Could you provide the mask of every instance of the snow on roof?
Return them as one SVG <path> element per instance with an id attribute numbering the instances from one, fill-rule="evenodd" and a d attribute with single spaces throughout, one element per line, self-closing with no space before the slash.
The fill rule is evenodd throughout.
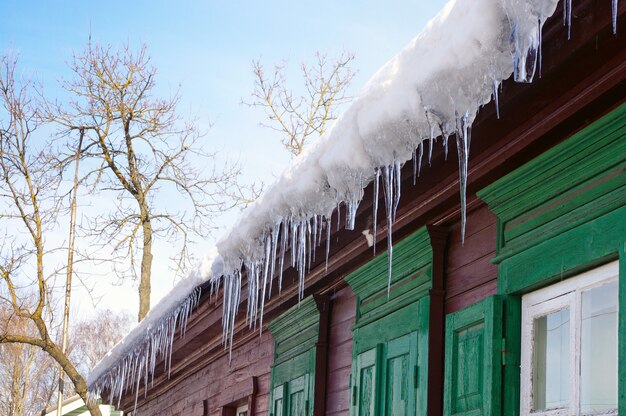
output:
<path id="1" fill-rule="evenodd" d="M 457 140 L 463 213 L 472 123 L 480 107 L 497 97 L 498 85 L 512 74 L 517 82 L 531 82 L 541 58 L 541 29 L 546 19 L 554 13 L 558 0 L 451 0 L 406 47 L 375 74 L 333 128 L 296 160 L 261 197 L 245 210 L 229 233 L 218 243 L 216 260 L 193 272 L 151 311 L 146 318 L 93 369 L 88 380 L 90 393 L 95 397 L 105 390 L 110 390 L 112 400 L 129 391 L 138 392 L 140 384 L 147 385 L 158 357 L 165 357 L 167 367 L 176 326 L 184 326 L 193 306 L 199 299 L 199 285 L 210 280 L 212 289 L 224 287 L 224 341 L 232 340 L 232 331 L 239 304 L 243 269 L 248 281 L 248 322 L 263 318 L 263 307 L 277 263 L 280 287 L 284 262 L 289 261 L 299 272 L 301 294 L 306 270 L 310 263 L 310 252 L 326 238 L 326 250 L 328 254 L 331 213 L 342 204 L 346 212 L 346 227 L 352 229 L 357 208 L 366 186 L 373 180 L 376 196 L 381 182 L 385 192 L 386 219 L 392 225 L 400 193 L 400 166 L 412 158 L 418 170 L 426 140 L 432 145 L 439 136 L 447 150 L 448 136 Z M 392 228 L 388 227 L 389 248 Z"/>

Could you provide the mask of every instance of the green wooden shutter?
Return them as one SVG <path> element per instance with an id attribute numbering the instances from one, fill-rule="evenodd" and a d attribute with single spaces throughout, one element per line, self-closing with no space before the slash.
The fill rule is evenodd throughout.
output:
<path id="1" fill-rule="evenodd" d="M 354 412 L 353 414 L 359 416 L 373 416 L 377 414 L 376 410 L 378 384 L 377 363 L 382 347 L 381 345 L 360 354 L 356 357 L 353 367 L 355 371 L 353 379 L 352 403 Z"/>
<path id="2" fill-rule="evenodd" d="M 285 400 L 284 402 L 285 385 L 281 384 L 281 385 L 274 387 L 273 391 L 272 408 L 272 413 L 271 411 L 272 416 L 283 416 L 285 412 Z"/>
<path id="3" fill-rule="evenodd" d="M 414 332 L 388 342 L 384 352 L 384 364 L 381 369 L 382 370 L 383 390 L 382 398 L 383 415 L 400 416 L 410 415 L 415 413 L 417 374 L 417 333 Z"/>
<path id="4" fill-rule="evenodd" d="M 446 322 L 445 385 L 444 392 L 444 415 L 473 415 L 495 416 L 501 413 L 501 382 L 502 302 L 500 296 L 493 296 L 460 311 L 447 315 Z"/>
<path id="5" fill-rule="evenodd" d="M 310 401 L 309 392 L 309 375 L 308 373 L 289 381 L 288 386 L 288 392 L 289 396 L 288 407 L 289 409 L 288 416 L 297 416 L 301 415 L 304 416 L 309 414 L 309 405 Z"/>

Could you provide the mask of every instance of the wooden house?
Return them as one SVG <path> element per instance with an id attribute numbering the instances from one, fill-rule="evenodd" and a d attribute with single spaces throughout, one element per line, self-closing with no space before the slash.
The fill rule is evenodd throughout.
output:
<path id="1" fill-rule="evenodd" d="M 559 13 L 547 20 L 543 29 L 541 77 L 528 84 L 503 81 L 498 116 L 493 102 L 481 109 L 473 125 L 467 197 L 467 229 L 462 243 L 457 163 L 454 156 L 446 160 L 443 148 L 435 147 L 430 166 L 423 166 L 419 179 L 413 185 L 410 163 L 403 167 L 402 195 L 393 229 L 393 265 L 391 282 L 387 278 L 386 227 L 382 210 L 379 219 L 373 219 L 371 184 L 357 212 L 355 230 L 368 230 L 378 220 L 378 254 L 374 257 L 370 238 L 358 231 L 333 230 L 328 265 L 319 255 L 306 275 L 303 297 L 300 301 L 296 270 L 285 265 L 282 291 L 265 301 L 263 327 L 249 328 L 244 312 L 236 316 L 231 352 L 223 344 L 221 297 L 209 296 L 209 285 L 204 286 L 197 306 L 190 314 L 184 337 L 176 337 L 171 350 L 171 372 L 158 363 L 152 382 L 122 396 L 119 407 L 129 414 L 174 416 L 399 415 L 549 415 L 626 414 L 626 37 L 619 31 L 614 35 L 609 0 L 575 0 L 570 40 Z M 617 5 L 617 28 L 626 27 L 626 1 Z"/>

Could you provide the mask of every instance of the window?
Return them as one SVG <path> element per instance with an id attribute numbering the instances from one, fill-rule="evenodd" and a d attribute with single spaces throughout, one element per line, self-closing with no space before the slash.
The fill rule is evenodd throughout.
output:
<path id="1" fill-rule="evenodd" d="M 248 416 L 248 405 L 244 405 L 237 408 L 236 411 L 235 415 L 238 416 Z"/>
<path id="2" fill-rule="evenodd" d="M 423 415 L 427 414 L 428 388 L 428 354 L 430 303 L 429 291 L 432 286 L 432 264 L 433 254 L 429 231 L 424 227 L 395 245 L 391 282 L 388 281 L 388 253 L 381 254 L 346 277 L 346 281 L 354 291 L 357 297 L 356 323 L 353 327 L 353 351 L 350 384 L 351 391 L 350 404 L 350 416 L 388 415 L 392 416 Z"/>
<path id="3" fill-rule="evenodd" d="M 618 262 L 613 262 L 562 282 L 528 294 L 522 297 L 521 399 L 521 415 L 590 415 L 617 414 L 618 378 Z"/>

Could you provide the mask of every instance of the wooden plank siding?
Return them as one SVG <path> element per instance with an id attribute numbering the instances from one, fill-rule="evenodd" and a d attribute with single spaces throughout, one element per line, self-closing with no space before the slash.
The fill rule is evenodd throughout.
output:
<path id="1" fill-rule="evenodd" d="M 488 208 L 485 204 L 480 204 L 468 214 L 465 242 L 461 243 L 461 227 L 460 222 L 455 222 L 449 227 L 450 233 L 448 248 L 445 259 L 446 267 L 446 286 L 445 307 L 446 313 L 452 313 L 497 293 L 497 266 L 491 262 L 496 253 L 497 218 Z"/>
<path id="2" fill-rule="evenodd" d="M 345 415 L 349 412 L 350 398 L 349 382 L 352 358 L 352 327 L 355 323 L 356 309 L 356 297 L 350 287 L 345 287 L 337 292 L 334 296 L 332 302 L 330 329 L 330 337 L 328 359 L 326 416 Z"/>

